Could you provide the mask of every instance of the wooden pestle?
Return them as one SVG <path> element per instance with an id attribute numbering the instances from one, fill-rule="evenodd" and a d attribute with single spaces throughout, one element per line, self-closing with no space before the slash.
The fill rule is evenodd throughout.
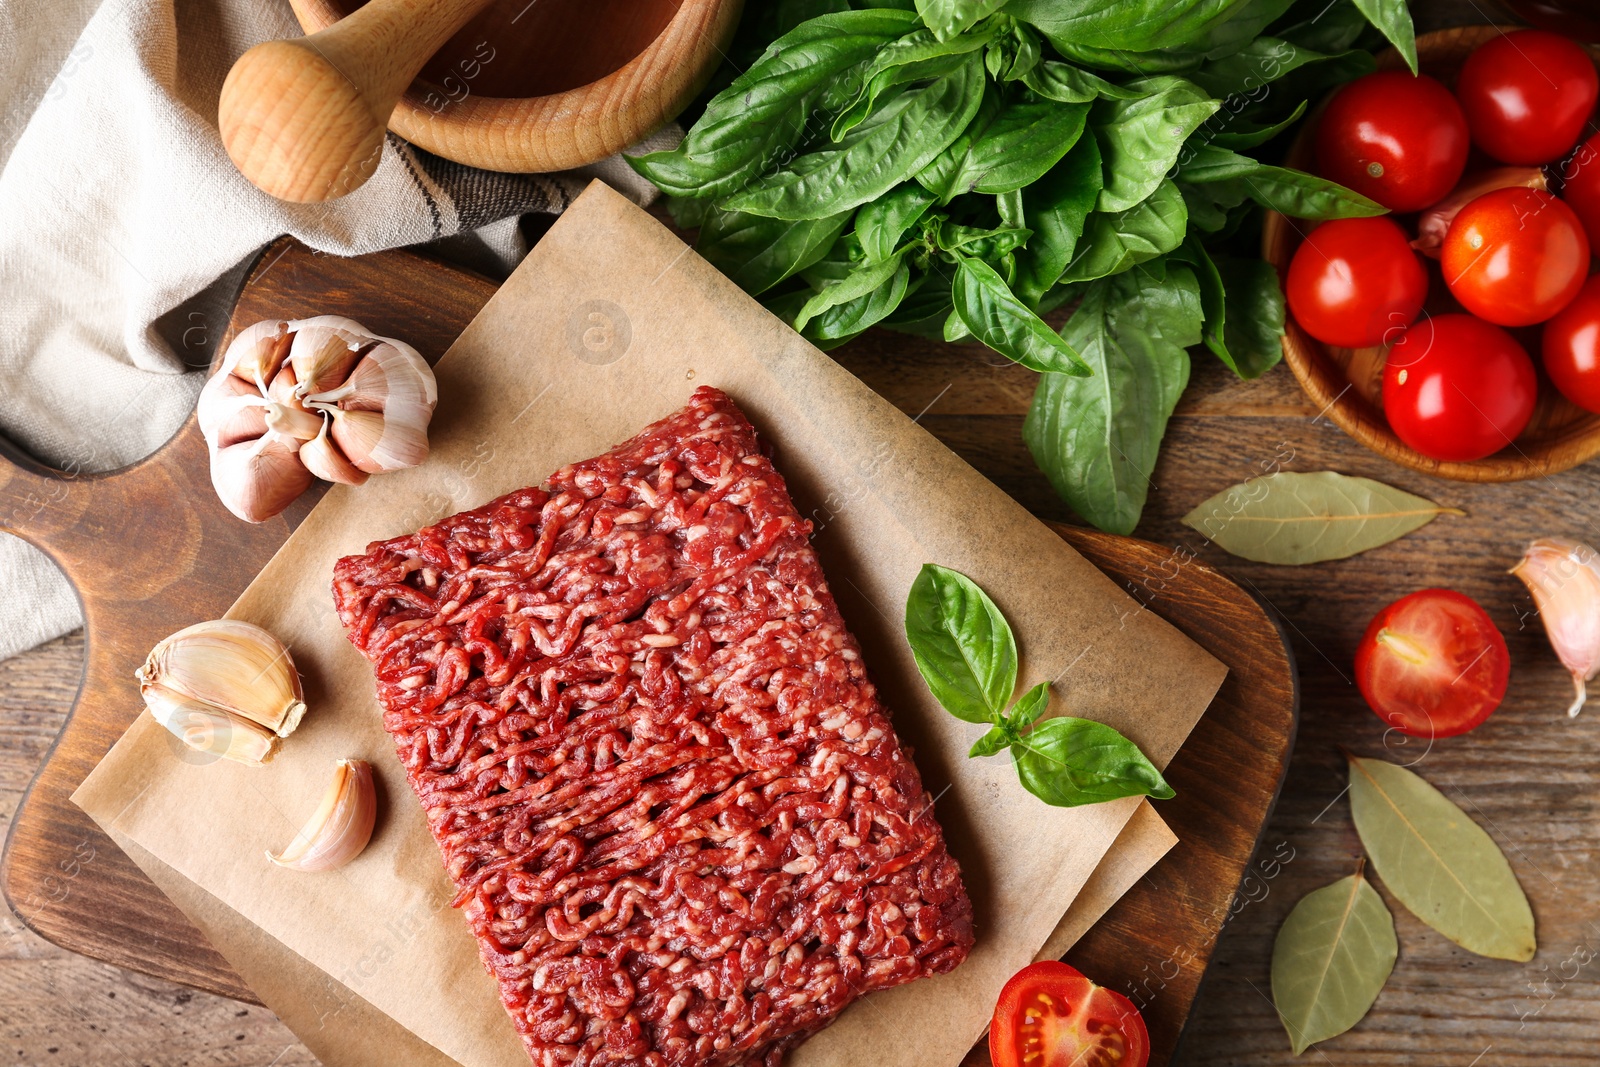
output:
<path id="1" fill-rule="evenodd" d="M 219 129 L 228 154 L 243 175 L 268 194 L 293 202 L 316 202 L 340 197 L 361 186 L 379 163 L 390 113 L 427 60 L 491 0 L 371 0 L 328 29 L 297 39 L 265 42 L 247 51 L 232 67 L 222 89 L 219 107 Z"/>

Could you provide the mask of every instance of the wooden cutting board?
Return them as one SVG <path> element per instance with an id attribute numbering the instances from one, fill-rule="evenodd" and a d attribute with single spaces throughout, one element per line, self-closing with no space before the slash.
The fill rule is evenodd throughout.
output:
<path id="1" fill-rule="evenodd" d="M 67 798 L 142 707 L 132 673 L 155 641 L 186 624 L 221 615 L 309 511 L 319 493 L 315 489 L 279 518 L 252 527 L 227 514 L 210 489 L 205 446 L 192 418 L 170 442 L 146 461 L 106 475 L 74 476 L 42 467 L 0 440 L 0 529 L 18 533 L 48 552 L 72 580 L 83 604 L 87 631 L 85 672 L 75 709 L 15 815 L 0 868 L 0 884 L 17 915 L 46 938 L 73 951 L 209 991 L 252 1001 L 255 996 L 224 959 L 129 859 Z M 1294 740 L 1298 703 L 1294 666 L 1276 623 L 1248 593 L 1182 551 L 1059 525 L 1057 531 L 1089 559 L 1124 583 L 1133 595 L 1229 666 L 1229 678 L 1167 772 L 1179 798 L 1159 807 L 1181 843 L 1074 948 L 1067 960 L 1142 1005 L 1154 1046 L 1153 1064 L 1169 1062 L 1198 986 L 1278 792 Z M 320 255 L 286 239 L 267 248 L 243 287 L 220 352 L 236 330 L 260 319 L 330 313 L 352 316 L 380 334 L 403 337 L 435 361 L 495 291 L 494 282 L 409 252 L 387 252 L 351 259 Z M 907 388 L 934 342 L 877 332 L 834 353 L 843 365 L 913 415 L 919 392 Z M 989 389 L 993 380 L 976 347 L 948 389 Z M 1006 423 L 986 428 L 992 436 L 1015 434 Z M 968 1062 L 988 1061 L 978 1048 Z"/>

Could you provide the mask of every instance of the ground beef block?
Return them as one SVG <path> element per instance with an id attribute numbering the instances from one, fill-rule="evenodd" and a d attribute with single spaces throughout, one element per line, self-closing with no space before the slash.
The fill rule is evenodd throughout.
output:
<path id="1" fill-rule="evenodd" d="M 802 520 L 749 422 L 721 391 L 701 387 L 686 408 L 604 455 L 560 469 L 543 487 L 524 489 L 337 563 L 333 595 L 351 640 L 372 663 L 384 719 L 502 999 L 535 1064 L 691 1066 L 781 1062 L 783 1054 L 863 994 L 955 968 L 972 946 L 971 906 L 913 763 L 900 745 L 829 591 Z"/>

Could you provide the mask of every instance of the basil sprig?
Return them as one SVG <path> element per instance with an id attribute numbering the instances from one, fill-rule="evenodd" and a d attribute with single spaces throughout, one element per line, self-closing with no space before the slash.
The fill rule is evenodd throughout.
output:
<path id="1" fill-rule="evenodd" d="M 1406 0 L 784 0 L 749 8 L 704 108 L 678 148 L 630 160 L 666 193 L 679 225 L 700 228 L 697 248 L 708 260 L 817 346 L 831 349 L 875 325 L 955 342 L 974 340 L 1041 375 L 1024 436 L 1042 471 L 1080 516 L 1110 533 L 1134 530 L 1169 415 L 1189 377 L 1189 346 L 1201 344 L 1241 378 L 1255 378 L 1280 361 L 1285 306 L 1275 272 L 1259 260 L 1253 227 L 1262 205 L 1310 221 L 1377 214 L 1381 206 L 1323 178 L 1258 160 L 1327 88 L 1369 72 L 1381 33 L 1412 58 Z M 1079 311 L 1059 330 L 1041 316 L 1074 303 Z"/>
<path id="2" fill-rule="evenodd" d="M 906 606 L 905 630 L 917 667 L 933 695 L 946 710 L 964 721 L 991 726 L 968 753 L 971 758 L 995 755 L 1009 749 L 1022 786 L 1048 804 L 1067 808 L 1144 794 L 1163 800 L 1175 795 L 1158 770 L 1130 740 L 1111 727 L 1091 720 L 1062 715 L 1040 721 L 1049 704 L 1049 683 L 1038 683 L 1012 702 L 1018 674 L 1018 654 L 1013 633 L 1002 613 L 978 585 L 957 571 L 926 563 L 911 587 Z"/>

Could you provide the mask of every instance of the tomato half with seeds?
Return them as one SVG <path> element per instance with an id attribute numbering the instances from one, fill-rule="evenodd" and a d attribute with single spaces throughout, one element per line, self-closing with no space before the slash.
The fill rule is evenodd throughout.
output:
<path id="1" fill-rule="evenodd" d="M 1355 663 L 1357 685 L 1369 706 L 1387 724 L 1411 736 L 1441 738 L 1460 735 L 1480 725 L 1501 703 L 1508 684 L 1510 661 L 1506 640 L 1481 606 L 1465 595 L 1449 589 L 1433 588 L 1412 593 L 1385 607 L 1371 622 L 1358 647 Z"/>
<path id="2" fill-rule="evenodd" d="M 1150 1045 L 1143 1017 L 1126 997 L 1098 985 L 1071 966 L 1057 961 L 1042 961 L 1021 969 L 1004 985 L 995 1009 L 989 1036 L 990 1055 L 995 1067 L 1147 1067 Z"/>

